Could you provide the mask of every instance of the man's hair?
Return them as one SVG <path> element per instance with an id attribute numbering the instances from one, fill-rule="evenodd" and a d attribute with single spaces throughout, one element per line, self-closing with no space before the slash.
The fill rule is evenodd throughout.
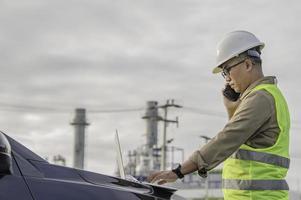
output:
<path id="1" fill-rule="evenodd" d="M 252 62 L 253 64 L 257 66 L 261 66 L 262 62 L 262 60 L 260 56 L 261 54 L 260 48 L 259 47 L 255 47 L 255 48 L 250 49 L 244 52 L 239 56 L 241 56 L 245 58 L 249 58 Z"/>

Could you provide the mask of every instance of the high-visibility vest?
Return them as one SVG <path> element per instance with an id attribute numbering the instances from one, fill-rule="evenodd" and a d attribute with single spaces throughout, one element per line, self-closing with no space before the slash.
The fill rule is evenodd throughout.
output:
<path id="1" fill-rule="evenodd" d="M 259 90 L 265 90 L 271 94 L 274 98 L 275 104 L 277 121 L 280 131 L 277 141 L 273 146 L 266 148 L 253 148 L 244 144 L 230 157 L 224 162 L 223 172 L 222 176 L 223 182 L 223 191 L 225 200 L 288 200 L 289 198 L 288 192 L 289 188 L 285 179 L 289 166 L 290 159 L 289 158 L 289 140 L 290 118 L 288 107 L 284 97 L 275 84 L 262 84 L 255 87 L 251 92 Z"/>

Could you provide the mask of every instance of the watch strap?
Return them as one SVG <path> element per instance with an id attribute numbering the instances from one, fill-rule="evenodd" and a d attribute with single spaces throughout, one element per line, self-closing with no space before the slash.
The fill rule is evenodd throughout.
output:
<path id="1" fill-rule="evenodd" d="M 177 168 L 173 169 L 172 168 L 172 172 L 174 172 L 178 177 L 178 178 L 182 179 L 184 176 L 181 171 L 181 165 L 179 164 Z"/>

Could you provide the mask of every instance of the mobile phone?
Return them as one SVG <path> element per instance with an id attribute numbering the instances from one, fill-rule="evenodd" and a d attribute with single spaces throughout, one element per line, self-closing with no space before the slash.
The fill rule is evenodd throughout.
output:
<path id="1" fill-rule="evenodd" d="M 235 101 L 233 102 L 237 101 L 240 95 L 240 93 L 235 92 L 235 90 L 231 88 L 229 84 L 228 83 L 223 91 L 223 95 L 228 99 L 231 101 Z"/>

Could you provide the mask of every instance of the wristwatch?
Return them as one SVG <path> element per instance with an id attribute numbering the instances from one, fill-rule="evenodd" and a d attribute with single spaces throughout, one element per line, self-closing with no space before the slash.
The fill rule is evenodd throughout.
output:
<path id="1" fill-rule="evenodd" d="M 181 165 L 180 164 L 174 169 L 172 169 L 172 173 L 173 171 L 178 177 L 178 178 L 182 179 L 184 176 L 181 171 Z"/>
<path id="2" fill-rule="evenodd" d="M 208 174 L 206 169 L 204 167 L 199 170 L 198 171 L 198 175 L 202 177 L 203 178 L 207 178 Z"/>

